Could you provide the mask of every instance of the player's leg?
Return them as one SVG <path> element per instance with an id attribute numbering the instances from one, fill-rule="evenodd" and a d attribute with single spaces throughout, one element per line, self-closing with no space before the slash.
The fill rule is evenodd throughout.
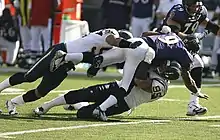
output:
<path id="1" fill-rule="evenodd" d="M 129 49 L 127 48 L 115 48 L 117 47 L 113 48 L 107 51 L 102 54 L 98 55 L 99 56 L 94 57 L 93 64 L 87 71 L 87 75 L 88 77 L 92 77 L 96 75 L 100 68 L 102 68 L 106 66 L 118 63 L 124 62 L 126 57 L 125 54 L 126 54 L 125 52 Z"/>
<path id="2" fill-rule="evenodd" d="M 194 57 L 192 67 L 190 72 L 191 74 L 191 76 L 195 82 L 197 87 L 198 87 L 200 91 L 201 90 L 202 78 L 202 74 L 204 65 L 199 55 L 197 53 Z M 192 116 L 197 115 L 202 115 L 206 113 L 207 112 L 207 108 L 206 107 L 202 107 L 199 103 L 199 97 L 195 96 L 191 94 L 190 95 L 190 100 L 188 106 L 188 110 L 186 115 Z"/>
<path id="3" fill-rule="evenodd" d="M 142 35 L 142 31 L 141 26 L 142 26 L 141 23 L 142 25 L 141 19 L 134 17 L 132 17 L 131 22 L 131 31 L 134 37 L 140 37 L 141 33 Z"/>
<path id="4" fill-rule="evenodd" d="M 26 72 L 19 72 L 14 74 L 0 83 L 0 91 L 1 91 L 9 87 L 14 86 L 20 84 L 24 82 L 31 82 L 35 81 L 39 78 L 42 77 L 45 72 L 49 70 L 49 66 L 53 52 L 51 51 L 56 51 L 54 47 L 53 49 L 47 51 L 43 57 L 39 60 Z"/>
<path id="5" fill-rule="evenodd" d="M 6 61 L 7 65 L 11 66 L 14 65 L 18 54 L 19 46 L 19 41 L 15 41 L 17 42 L 8 42 L 7 45 L 7 52 Z"/>
<path id="6" fill-rule="evenodd" d="M 58 69 L 59 67 L 68 62 L 72 62 L 75 65 L 79 64 L 80 62 L 84 63 L 88 63 L 92 64 L 93 62 L 94 54 L 91 52 L 74 53 L 67 53 L 61 50 L 58 50 L 55 55 L 51 62 L 52 67 L 55 67 L 54 70 Z"/>
<path id="7" fill-rule="evenodd" d="M 50 42 L 49 44 L 50 40 L 50 31 L 49 27 L 45 26 L 44 28 L 42 25 L 41 32 L 43 37 L 44 43 L 44 51 L 47 51 L 49 48 Z"/>
<path id="8" fill-rule="evenodd" d="M 111 85 L 115 83 L 114 81 L 113 83 L 103 84 L 93 86 L 87 87 L 89 88 L 84 88 L 77 90 L 70 91 L 64 95 L 62 95 L 50 101 L 45 103 L 36 109 L 35 108 L 35 113 L 39 115 L 44 114 L 48 111 L 53 107 L 61 105 L 72 104 L 74 104 L 82 102 L 94 102 L 99 103 L 101 102 L 109 96 L 108 94 L 108 90 L 110 86 Z"/>
<path id="9" fill-rule="evenodd" d="M 211 59 L 211 66 L 210 67 L 211 71 L 211 75 L 214 79 L 215 73 L 215 71 L 218 63 L 217 56 L 218 55 L 217 52 L 219 48 L 220 41 L 220 37 L 216 36 L 215 38 L 214 45 L 212 52 Z"/>
<path id="10" fill-rule="evenodd" d="M 42 97 L 46 96 L 49 92 L 58 86 L 67 76 L 67 74 L 66 67 L 51 73 L 52 72 L 47 72 L 42 79 L 41 83 L 40 83 L 36 89 L 29 90 L 29 91 L 22 95 L 16 97 L 6 102 L 6 105 L 8 109 L 9 114 L 13 115 L 16 114 L 16 106 L 18 105 L 22 105 L 26 103 L 35 101 L 41 98 Z"/>
<path id="11" fill-rule="evenodd" d="M 30 30 L 31 36 L 31 51 L 36 52 L 41 52 L 42 51 L 41 44 L 40 45 L 41 41 L 40 42 L 41 38 L 41 26 L 32 26 Z"/>

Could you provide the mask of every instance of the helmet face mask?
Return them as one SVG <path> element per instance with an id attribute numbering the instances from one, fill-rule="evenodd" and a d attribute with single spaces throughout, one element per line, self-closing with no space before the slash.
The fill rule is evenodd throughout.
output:
<path id="1" fill-rule="evenodd" d="M 182 0 L 182 3 L 185 9 L 189 15 L 193 16 L 200 12 L 203 5 L 202 1 L 200 0 Z"/>
<path id="2" fill-rule="evenodd" d="M 167 61 L 166 66 L 162 65 L 164 66 L 159 66 L 161 67 L 157 70 L 159 71 L 161 76 L 168 80 L 176 80 L 180 77 L 181 73 L 181 67 L 179 63 L 175 61 Z"/>

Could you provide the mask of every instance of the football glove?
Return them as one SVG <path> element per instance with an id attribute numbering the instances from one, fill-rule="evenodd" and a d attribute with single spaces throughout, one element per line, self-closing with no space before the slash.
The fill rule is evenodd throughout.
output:
<path id="1" fill-rule="evenodd" d="M 196 92 L 198 93 L 192 93 L 192 95 L 194 95 L 200 98 L 202 98 L 208 100 L 209 96 L 200 92 Z"/>
<path id="2" fill-rule="evenodd" d="M 193 53 L 198 53 L 198 52 L 200 49 L 200 43 L 198 38 L 194 35 L 190 35 L 186 36 L 183 40 L 183 41 L 185 44 L 186 49 L 190 52 Z"/>

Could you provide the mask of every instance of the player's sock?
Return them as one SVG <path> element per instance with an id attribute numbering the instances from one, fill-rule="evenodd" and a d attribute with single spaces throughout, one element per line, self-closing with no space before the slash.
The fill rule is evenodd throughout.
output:
<path id="1" fill-rule="evenodd" d="M 11 102 L 17 105 L 23 105 L 25 103 L 23 97 L 23 95 L 19 95 L 19 96 L 14 97 L 16 98 L 11 99 Z"/>
<path id="2" fill-rule="evenodd" d="M 9 87 L 11 87 L 11 85 L 9 81 L 9 78 L 6 79 L 0 83 L 0 92 L 5 89 Z"/>
<path id="3" fill-rule="evenodd" d="M 191 70 L 191 75 L 196 84 L 196 85 L 200 92 L 201 88 L 202 76 L 202 72 L 203 68 L 201 67 L 197 67 L 199 68 L 195 68 Z M 191 95 L 190 100 L 190 102 L 194 102 L 195 104 L 199 104 L 199 98 L 197 96 Z"/>
<path id="4" fill-rule="evenodd" d="M 190 96 L 190 100 L 189 104 L 194 104 L 198 105 L 199 103 L 199 97 L 196 96 L 191 94 Z M 200 89 L 199 90 L 200 92 Z"/>
<path id="5" fill-rule="evenodd" d="M 81 53 L 67 53 L 65 57 L 65 61 L 68 61 L 66 62 L 70 61 L 74 63 L 75 64 L 77 64 L 83 60 L 83 54 Z"/>
<path id="6" fill-rule="evenodd" d="M 102 111 L 105 111 L 110 107 L 116 104 L 117 104 L 117 100 L 115 96 L 111 95 L 99 106 Z"/>
<path id="7" fill-rule="evenodd" d="M 17 73 L 6 79 L 0 83 L 0 92 L 5 89 L 7 88 L 21 83 L 24 82 L 24 73 L 19 73 L 21 72 Z"/>
<path id="8" fill-rule="evenodd" d="M 83 53 L 83 57 L 82 62 L 86 63 L 93 64 L 93 61 L 95 56 L 93 52 L 83 52 L 82 55 Z"/>
<path id="9" fill-rule="evenodd" d="M 42 107 L 45 109 L 49 109 L 55 106 L 63 105 L 67 104 L 66 103 L 64 96 L 65 95 L 62 95 L 50 101 L 43 104 Z"/>

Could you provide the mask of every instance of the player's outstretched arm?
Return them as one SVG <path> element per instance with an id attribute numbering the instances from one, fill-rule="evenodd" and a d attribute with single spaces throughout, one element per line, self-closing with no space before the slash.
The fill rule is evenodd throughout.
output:
<path id="1" fill-rule="evenodd" d="M 184 83 L 188 90 L 190 90 L 192 93 L 193 94 L 196 96 L 198 96 L 200 98 L 208 99 L 209 97 L 205 94 L 200 93 L 200 92 L 197 87 L 195 82 L 192 78 L 189 71 L 188 71 L 184 69 L 182 69 L 182 73 L 181 73 Z"/>
<path id="2" fill-rule="evenodd" d="M 205 27 L 205 29 L 209 31 L 218 36 L 220 36 L 220 26 L 215 23 L 214 23 L 207 18 L 200 24 Z"/>

